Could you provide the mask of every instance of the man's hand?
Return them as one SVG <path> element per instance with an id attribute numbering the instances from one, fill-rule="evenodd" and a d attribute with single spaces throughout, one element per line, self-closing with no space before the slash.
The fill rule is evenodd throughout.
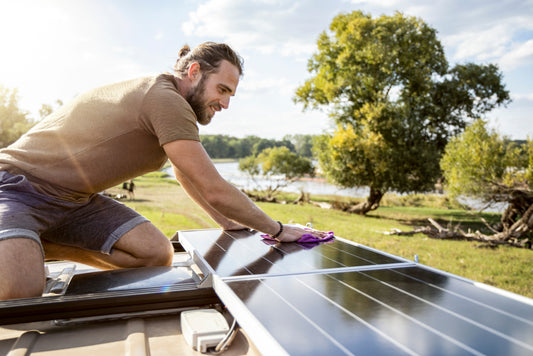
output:
<path id="1" fill-rule="evenodd" d="M 323 239 L 329 236 L 327 232 L 292 225 L 283 225 L 283 232 L 278 236 L 277 240 L 281 242 L 293 242 L 298 240 L 305 234 L 310 234 L 320 239 Z"/>

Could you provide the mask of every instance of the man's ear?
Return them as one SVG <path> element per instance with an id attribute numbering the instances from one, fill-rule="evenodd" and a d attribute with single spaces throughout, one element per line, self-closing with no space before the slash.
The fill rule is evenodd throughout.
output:
<path id="1" fill-rule="evenodd" d="M 200 64 L 197 62 L 193 62 L 189 67 L 188 72 L 188 76 L 191 81 L 194 82 L 200 79 L 202 74 L 200 68 Z"/>

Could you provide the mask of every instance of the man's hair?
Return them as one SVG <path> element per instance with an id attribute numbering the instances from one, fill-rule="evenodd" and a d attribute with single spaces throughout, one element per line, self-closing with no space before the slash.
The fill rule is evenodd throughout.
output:
<path id="1" fill-rule="evenodd" d="M 202 72 L 208 75 L 218 71 L 220 63 L 225 60 L 237 67 L 241 76 L 243 73 L 243 59 L 229 46 L 223 43 L 205 42 L 191 50 L 188 45 L 184 45 L 179 52 L 179 57 L 174 66 L 175 75 L 181 79 L 186 77 L 190 64 L 196 62 L 200 64 L 200 68 Z"/>

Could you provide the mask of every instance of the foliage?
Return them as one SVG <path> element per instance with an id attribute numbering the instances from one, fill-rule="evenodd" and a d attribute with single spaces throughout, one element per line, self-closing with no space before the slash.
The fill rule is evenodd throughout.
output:
<path id="1" fill-rule="evenodd" d="M 42 104 L 41 108 L 39 110 L 39 116 L 43 119 L 49 115 L 54 111 L 54 107 L 52 105 L 46 104 Z M 56 107 L 60 107 L 63 106 L 63 102 L 59 99 L 57 99 L 55 105 L 56 103 Z"/>
<path id="2" fill-rule="evenodd" d="M 18 100 L 19 100 L 17 89 L 10 90 L 10 89 L 0 86 L 0 148 L 5 147 L 16 141 L 20 136 L 30 129 L 33 124 L 32 120 L 29 117 L 27 112 L 19 108 Z"/>
<path id="3" fill-rule="evenodd" d="M 448 192 L 453 196 L 463 195 L 479 199 L 489 204 L 495 202 L 509 202 L 512 198 L 508 195 L 515 190 L 531 191 L 531 187 L 533 167 L 533 139 L 529 139 L 523 143 L 510 141 L 493 130 L 487 129 L 487 123 L 483 120 L 479 119 L 466 129 L 464 133 L 452 139 L 446 147 L 445 153 L 441 161 L 441 165 L 447 185 Z"/>
<path id="4" fill-rule="evenodd" d="M 513 166 L 516 161 L 516 151 L 511 147 L 508 151 L 504 139 L 494 131 L 488 129 L 485 121 L 479 119 L 466 129 L 464 133 L 450 140 L 446 148 L 441 164 L 445 179 L 448 193 L 454 196 L 463 195 L 481 199 L 486 202 L 500 200 L 495 195 L 497 186 L 507 179 L 512 185 L 512 175 L 520 173 L 520 169 L 525 167 Z"/>
<path id="5" fill-rule="evenodd" d="M 286 186 L 295 180 L 305 175 L 313 175 L 314 168 L 310 160 L 304 157 L 300 157 L 296 153 L 292 152 L 286 147 L 275 147 L 273 148 L 267 148 L 262 151 L 256 156 L 251 156 L 244 158 L 239 161 L 239 170 L 247 173 L 254 183 L 256 189 L 264 192 L 265 196 L 260 198 L 270 201 L 274 200 L 276 195 L 280 189 Z M 261 182 L 261 181 L 266 182 L 266 187 Z"/>
<path id="6" fill-rule="evenodd" d="M 298 154 L 299 156 L 310 157 L 311 153 L 310 148 L 311 146 L 312 136 L 308 135 L 287 135 L 281 140 L 267 139 L 254 136 L 248 136 L 243 139 L 225 135 L 202 135 L 201 140 L 203 145 L 210 157 L 214 159 L 225 158 L 239 159 L 253 155 L 256 156 L 262 151 L 267 148 L 278 147 L 287 147 L 290 151 Z"/>
<path id="7" fill-rule="evenodd" d="M 309 158 L 313 157 L 312 149 L 313 147 L 313 137 L 315 136 L 309 135 L 297 134 L 288 135 L 284 136 L 283 140 L 288 141 L 292 143 L 294 147 L 294 152 L 299 156 Z"/>
<path id="8" fill-rule="evenodd" d="M 439 160 L 449 139 L 464 129 L 468 118 L 476 118 L 495 107 L 510 102 L 509 95 L 501 82 L 501 75 L 495 65 L 464 64 L 449 69 L 442 46 L 436 36 L 436 31 L 417 18 L 404 16 L 399 13 L 374 19 L 369 15 L 357 11 L 336 16 L 330 26 L 330 33 L 323 32 L 317 41 L 318 51 L 309 59 L 308 69 L 314 75 L 296 90 L 294 101 L 303 104 L 304 110 L 326 107 L 338 125 L 336 132 L 319 139 L 316 151 L 321 167 L 330 180 L 345 187 L 368 185 L 371 193 L 367 203 L 357 211 L 363 214 L 378 207 L 383 194 L 392 190 L 399 192 L 425 192 L 431 190 L 440 174 Z"/>
<path id="9" fill-rule="evenodd" d="M 533 169 L 531 157 L 533 141 L 529 139 L 525 147 L 510 143 L 493 130 L 488 130 L 486 122 L 480 119 L 466 129 L 464 133 L 451 140 L 447 147 L 441 162 L 449 192 L 454 196 L 462 195 L 477 198 L 489 205 L 496 202 L 506 202 L 507 206 L 501 218 L 500 224 L 494 228 L 493 236 L 471 236 L 463 234 L 468 237 L 489 240 L 493 243 L 506 243 L 519 247 L 530 247 L 533 241 L 533 192 L 531 188 L 530 175 Z"/>

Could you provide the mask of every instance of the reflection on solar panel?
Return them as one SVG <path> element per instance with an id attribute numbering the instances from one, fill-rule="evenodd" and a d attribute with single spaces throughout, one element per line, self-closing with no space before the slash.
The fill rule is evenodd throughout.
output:
<path id="1" fill-rule="evenodd" d="M 341 239 L 311 247 L 293 243 L 274 246 L 262 242 L 258 233 L 242 231 L 236 232 L 223 232 L 219 230 L 179 231 L 179 239 L 186 249 L 195 255 L 195 260 L 211 273 L 215 291 L 263 354 L 318 355 L 533 355 L 533 301 L 393 256 Z"/>

